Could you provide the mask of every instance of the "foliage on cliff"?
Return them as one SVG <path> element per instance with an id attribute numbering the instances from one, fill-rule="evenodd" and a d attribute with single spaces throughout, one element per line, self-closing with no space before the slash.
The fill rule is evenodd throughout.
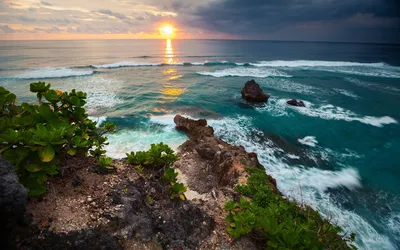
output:
<path id="1" fill-rule="evenodd" d="M 90 120 L 84 108 L 86 97 L 85 93 L 73 90 L 69 93 L 51 89 L 51 85 L 43 82 L 30 83 L 30 91 L 36 94 L 38 102 L 34 104 L 24 103 L 18 105 L 17 96 L 0 86 L 0 152 L 6 160 L 12 163 L 21 183 L 29 190 L 29 195 L 38 196 L 47 191 L 44 185 L 49 175 L 58 175 L 60 160 L 65 154 L 83 156 L 91 155 L 100 158 L 105 152 L 103 148 L 107 140 L 104 134 L 115 130 L 115 125 L 111 123 L 105 123 L 102 127 L 97 127 L 95 122 Z"/>
<path id="2" fill-rule="evenodd" d="M 149 150 L 145 151 L 131 152 L 130 154 L 126 154 L 127 156 L 127 163 L 136 166 L 141 172 L 143 168 L 151 168 L 160 172 L 162 172 L 161 178 L 168 186 L 170 197 L 172 199 L 179 198 L 185 200 L 184 193 L 187 189 L 182 183 L 178 183 L 177 180 L 178 173 L 176 173 L 174 169 L 171 168 L 172 164 L 178 159 L 177 155 L 174 152 L 169 146 L 162 143 L 156 144 L 152 144 Z"/>
<path id="3" fill-rule="evenodd" d="M 330 221 L 321 217 L 319 213 L 308 206 L 301 206 L 294 202 L 290 201 L 275 193 L 268 186 L 268 179 L 264 169 L 250 168 L 246 169 L 251 174 L 246 185 L 239 185 L 234 189 L 242 195 L 238 202 L 230 201 L 225 204 L 225 208 L 229 214 L 226 219 L 228 223 L 227 231 L 232 237 L 237 238 L 245 235 L 249 235 L 259 240 L 265 241 L 267 245 L 267 249 L 356 249 L 352 244 L 356 235 L 342 236 L 338 234 L 343 232 L 343 229 L 330 223 Z"/>

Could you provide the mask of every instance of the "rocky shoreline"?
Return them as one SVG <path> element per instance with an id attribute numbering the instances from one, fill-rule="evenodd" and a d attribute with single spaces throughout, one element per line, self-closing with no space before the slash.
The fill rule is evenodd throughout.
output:
<path id="1" fill-rule="evenodd" d="M 95 159 L 89 158 L 66 157 L 62 165 L 62 176 L 53 178 L 47 184 L 48 192 L 39 198 L 30 198 L 25 211 L 20 210 L 18 216 L 24 219 L 25 225 L 18 224 L 18 230 L 11 230 L 7 235 L 11 239 L 9 248 L 20 249 L 234 249 L 265 249 L 265 241 L 260 241 L 253 237 L 246 236 L 234 241 L 226 231 L 228 225 L 225 219 L 228 214 L 224 207 L 226 201 L 239 200 L 239 194 L 233 189 L 237 185 L 246 183 L 249 176 L 246 168 L 265 169 L 259 162 L 256 154 L 247 152 L 242 146 L 233 146 L 215 136 L 213 128 L 208 125 L 205 119 L 195 120 L 176 115 L 174 119 L 177 129 L 185 132 L 188 136 L 188 140 L 178 148 L 179 159 L 172 166 L 179 174 L 177 180 L 189 188 L 185 193 L 186 200 L 171 200 L 163 183 L 156 178 L 159 173 L 147 168 L 142 173 L 121 159 L 112 162 L 115 171 L 99 172 Z M 268 186 L 275 194 L 280 195 L 275 179 L 268 175 Z"/>

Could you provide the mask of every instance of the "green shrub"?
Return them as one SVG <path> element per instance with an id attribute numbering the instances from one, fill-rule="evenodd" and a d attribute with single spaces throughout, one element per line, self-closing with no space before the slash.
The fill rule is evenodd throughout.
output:
<path id="1" fill-rule="evenodd" d="M 112 161 L 112 158 L 108 157 L 101 156 L 103 157 L 100 157 L 98 161 L 99 161 L 99 164 L 102 169 L 111 170 L 115 169 L 111 166 L 110 165 Z"/>
<path id="2" fill-rule="evenodd" d="M 128 159 L 127 158 L 127 163 L 129 164 L 146 166 L 150 166 L 154 168 L 159 169 L 165 167 L 169 167 L 178 159 L 176 155 L 172 149 L 167 145 L 162 143 L 156 144 L 152 144 L 149 150 L 145 152 L 144 151 L 132 152 L 130 154 L 126 154 Z"/>
<path id="3" fill-rule="evenodd" d="M 104 134 L 115 130 L 115 124 L 107 123 L 100 127 L 96 127 L 96 123 L 90 120 L 83 106 L 86 104 L 86 94 L 73 90 L 69 93 L 51 89 L 51 85 L 43 82 L 30 83 L 30 91 L 36 94 L 39 102 L 35 104 L 23 103 L 18 106 L 16 96 L 0 86 L 0 152 L 4 158 L 13 164 L 21 183 L 28 188 L 30 196 L 37 196 L 43 194 L 46 190 L 44 183 L 49 175 L 58 175 L 60 161 L 66 154 L 82 156 L 92 155 L 98 157 L 104 154 L 103 146 L 107 144 L 107 139 Z"/>
<path id="4" fill-rule="evenodd" d="M 268 177 L 263 169 L 247 168 L 250 175 L 246 184 L 237 186 L 235 190 L 243 195 L 238 202 L 229 201 L 225 204 L 225 208 L 229 213 L 226 219 L 228 223 L 227 231 L 232 237 L 237 238 L 248 234 L 257 235 L 257 239 L 264 239 L 267 243 L 267 249 L 356 249 L 352 244 L 355 238 L 355 234 L 345 237 L 338 235 L 344 231 L 339 227 L 332 224 L 328 220 L 321 217 L 318 212 L 307 206 L 303 207 L 276 194 L 268 187 Z"/>
<path id="5" fill-rule="evenodd" d="M 177 180 L 178 173 L 171 167 L 174 162 L 178 159 L 177 155 L 174 152 L 169 146 L 162 143 L 156 144 L 152 144 L 149 150 L 145 151 L 131 152 L 130 154 L 126 154 L 127 158 L 126 163 L 134 165 L 139 174 L 142 174 L 146 167 L 147 168 L 157 170 L 161 170 L 162 174 L 161 178 L 168 186 L 169 194 L 171 199 L 179 198 L 183 201 L 185 198 L 184 193 L 187 189 L 182 183 L 178 183 Z"/>

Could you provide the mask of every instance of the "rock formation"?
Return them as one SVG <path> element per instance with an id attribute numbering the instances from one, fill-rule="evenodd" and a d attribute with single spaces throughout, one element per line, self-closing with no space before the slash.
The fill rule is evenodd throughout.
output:
<path id="1" fill-rule="evenodd" d="M 262 89 L 260 87 L 254 80 L 251 80 L 247 82 L 242 90 L 242 98 L 243 98 L 248 101 L 253 102 L 267 102 L 270 96 L 268 94 L 264 93 Z"/>
<path id="2" fill-rule="evenodd" d="M 246 167 L 255 168 L 263 168 L 258 159 L 256 153 L 249 153 L 241 146 L 234 146 L 227 143 L 214 135 L 213 127 L 207 126 L 207 120 L 196 120 L 190 119 L 177 115 L 174 119 L 177 129 L 187 132 L 190 139 L 180 146 L 180 160 L 175 163 L 175 167 L 181 170 L 184 174 L 188 176 L 188 187 L 193 190 L 201 194 L 216 191 L 222 187 L 227 187 L 232 188 L 238 183 L 245 183 L 247 176 Z M 271 184 L 271 188 L 277 192 L 276 181 L 270 176 Z M 208 180 L 206 181 L 198 181 L 200 180 Z"/>
<path id="3" fill-rule="evenodd" d="M 18 178 L 14 171 L 12 169 L 12 165 L 3 159 L 0 154 L 0 224 L 2 228 L 0 235 L 0 243 L 1 249 L 12 249 L 11 243 L 10 243 L 12 235 L 22 226 L 25 226 L 25 214 L 27 203 L 27 190 L 19 183 Z"/>
<path id="4" fill-rule="evenodd" d="M 288 101 L 287 100 L 287 104 L 292 105 L 290 106 L 304 107 L 305 107 L 305 106 L 304 102 L 300 100 L 300 101 L 295 100 L 297 99 L 292 99 Z"/>

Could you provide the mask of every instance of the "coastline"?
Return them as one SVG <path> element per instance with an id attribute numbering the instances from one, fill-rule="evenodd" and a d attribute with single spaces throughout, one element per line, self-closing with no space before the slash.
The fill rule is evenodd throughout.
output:
<path id="1" fill-rule="evenodd" d="M 178 171 L 178 180 L 189 188 L 185 193 L 186 200 L 171 200 L 159 194 L 164 192 L 159 181 L 153 181 L 143 177 L 148 172 L 140 173 L 122 159 L 114 159 L 112 165 L 116 171 L 106 172 L 99 172 L 96 161 L 90 158 L 68 157 L 62 165 L 63 172 L 62 177 L 56 177 L 47 183 L 49 192 L 38 198 L 30 199 L 26 211 L 32 215 L 32 221 L 23 241 L 17 241 L 18 249 L 28 249 L 39 245 L 43 249 L 68 249 L 72 247 L 90 249 L 243 249 L 265 249 L 265 242 L 256 239 L 250 235 L 236 240 L 229 236 L 226 230 L 228 224 L 225 219 L 228 214 L 224 207 L 227 200 L 239 200 L 239 193 L 234 190 L 235 186 L 247 183 L 249 175 L 245 168 L 264 169 L 255 153 L 248 153 L 242 146 L 233 146 L 214 135 L 214 128 L 207 126 L 207 120 L 192 120 L 177 115 L 174 120 L 177 129 L 187 132 L 188 140 L 179 147 L 179 159 L 172 167 Z M 277 188 L 275 179 L 268 175 L 269 188 L 278 196 L 282 195 Z M 341 249 L 348 249 L 345 243 Z"/>

